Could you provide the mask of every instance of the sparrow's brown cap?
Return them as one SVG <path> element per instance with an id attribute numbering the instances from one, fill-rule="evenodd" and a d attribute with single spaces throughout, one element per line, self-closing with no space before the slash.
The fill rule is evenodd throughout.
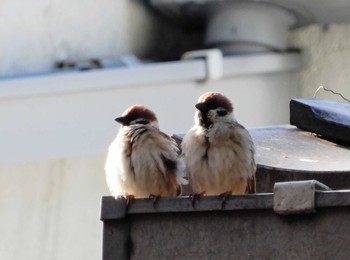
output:
<path id="1" fill-rule="evenodd" d="M 220 93 L 216 92 L 206 92 L 199 97 L 198 102 L 195 106 L 198 110 L 205 113 L 212 109 L 215 109 L 221 107 L 225 109 L 230 113 L 233 111 L 233 106 L 230 100 L 225 96 Z"/>
<path id="2" fill-rule="evenodd" d="M 123 125 L 129 125 L 131 121 L 136 121 L 137 123 L 144 124 L 148 124 L 146 123 L 157 121 L 156 114 L 142 105 L 137 104 L 130 107 L 123 112 L 122 116 L 115 118 L 116 119 L 114 120 Z"/>

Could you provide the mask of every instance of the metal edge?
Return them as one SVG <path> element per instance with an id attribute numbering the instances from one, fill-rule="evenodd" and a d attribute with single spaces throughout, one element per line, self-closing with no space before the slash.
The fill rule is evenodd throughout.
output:
<path id="1" fill-rule="evenodd" d="M 273 209 L 273 193 L 257 193 L 259 194 L 237 195 L 230 196 L 222 205 L 222 201 L 216 196 L 203 196 L 192 205 L 192 202 L 188 196 L 160 198 L 157 203 L 153 206 L 153 200 L 149 199 L 137 199 L 133 201 L 127 206 L 124 199 L 115 199 L 110 196 L 103 196 L 101 202 L 101 221 L 125 218 L 126 215 L 141 214 L 166 213 L 177 213 L 215 211 L 253 210 L 258 210 Z M 337 207 L 350 206 L 350 190 L 339 190 L 335 191 L 315 191 L 315 208 L 332 207 Z M 119 210 L 124 208 L 125 211 Z"/>

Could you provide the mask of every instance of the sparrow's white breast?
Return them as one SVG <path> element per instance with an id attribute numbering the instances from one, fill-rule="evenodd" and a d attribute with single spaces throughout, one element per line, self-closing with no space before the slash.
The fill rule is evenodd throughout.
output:
<path id="1" fill-rule="evenodd" d="M 244 193 L 248 179 L 254 176 L 255 172 L 254 151 L 254 146 L 247 130 L 238 124 L 227 123 L 227 124 L 214 125 L 207 130 L 199 126 L 195 126 L 188 132 L 184 138 L 182 145 L 183 152 L 185 156 L 185 161 L 187 169 L 186 172 L 189 178 L 193 190 L 198 193 L 205 191 L 207 195 L 214 194 L 219 194 L 228 191 L 232 191 L 235 193 Z"/>

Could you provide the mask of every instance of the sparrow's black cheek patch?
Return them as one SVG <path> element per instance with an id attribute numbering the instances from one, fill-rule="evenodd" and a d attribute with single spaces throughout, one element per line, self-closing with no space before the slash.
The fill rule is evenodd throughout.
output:
<path id="1" fill-rule="evenodd" d="M 212 124 L 212 123 L 209 119 L 207 113 L 199 113 L 198 115 L 199 121 L 199 125 L 205 127 L 205 128 L 209 128 Z"/>
<path id="2" fill-rule="evenodd" d="M 172 172 L 177 170 L 177 162 L 176 160 L 172 160 L 168 158 L 167 158 L 163 155 L 161 155 L 161 158 L 167 170 Z"/>

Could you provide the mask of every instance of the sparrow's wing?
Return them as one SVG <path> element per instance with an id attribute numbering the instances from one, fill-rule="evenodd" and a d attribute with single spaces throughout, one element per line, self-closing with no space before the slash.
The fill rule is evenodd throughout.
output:
<path id="1" fill-rule="evenodd" d="M 160 131 L 158 131 L 157 134 L 159 134 L 160 137 L 159 138 L 163 139 L 167 146 L 170 147 L 171 147 L 172 150 L 176 151 L 177 155 L 178 154 L 180 149 L 179 148 L 176 141 L 171 137 L 164 133 Z"/>
<path id="2" fill-rule="evenodd" d="M 147 179 L 147 183 L 144 187 L 164 187 L 168 187 L 168 189 L 176 189 L 179 183 L 181 183 L 182 178 L 180 161 L 178 159 L 178 148 L 175 141 L 168 136 L 157 129 L 152 127 L 147 127 L 147 131 L 142 131 L 142 134 L 133 140 L 132 145 L 131 164 L 135 174 L 135 178 L 138 180 Z M 153 177 L 146 178 L 145 175 Z"/>
<path id="3" fill-rule="evenodd" d="M 189 183 L 185 177 L 185 165 L 183 161 L 179 156 L 180 149 L 179 148 L 176 141 L 172 138 L 166 134 L 160 131 L 156 134 L 159 134 L 161 139 L 165 140 L 162 144 L 166 146 L 159 150 L 162 151 L 161 156 L 163 163 L 168 172 L 172 172 L 176 173 L 177 183 L 185 185 Z M 169 154 L 169 150 L 171 151 Z"/>
<path id="4" fill-rule="evenodd" d="M 256 193 L 256 178 L 255 176 L 256 172 L 255 153 L 255 149 L 253 141 L 247 129 L 246 129 L 240 124 L 236 123 L 233 127 L 234 129 L 229 139 L 237 145 L 241 147 L 243 155 L 241 155 L 241 159 L 244 160 L 243 164 L 245 165 L 244 170 L 244 175 L 247 179 L 246 193 Z"/>
<path id="5" fill-rule="evenodd" d="M 253 176 L 247 180 L 246 194 L 256 193 L 256 179 L 255 175 Z"/>

